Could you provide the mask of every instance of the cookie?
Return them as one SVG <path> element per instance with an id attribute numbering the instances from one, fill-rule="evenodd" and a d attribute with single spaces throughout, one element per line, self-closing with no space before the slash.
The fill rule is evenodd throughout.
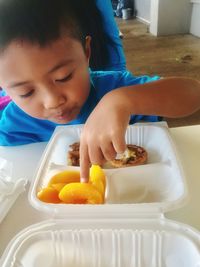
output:
<path id="1" fill-rule="evenodd" d="M 113 167 L 115 168 L 119 168 L 133 166 L 145 164 L 147 162 L 147 158 L 148 156 L 147 152 L 143 147 L 135 145 L 129 144 L 128 143 L 126 151 L 115 159 L 106 163 L 105 166 Z M 70 149 L 68 153 L 68 164 L 71 166 L 80 166 L 80 159 L 79 150 L 80 144 L 81 143 L 77 142 L 71 145 L 70 144 Z"/>
<path id="2" fill-rule="evenodd" d="M 126 151 L 119 157 L 109 162 L 111 165 L 112 166 L 116 168 L 126 167 L 140 165 L 145 164 L 147 161 L 147 152 L 143 147 L 135 145 L 128 144 L 127 147 Z"/>

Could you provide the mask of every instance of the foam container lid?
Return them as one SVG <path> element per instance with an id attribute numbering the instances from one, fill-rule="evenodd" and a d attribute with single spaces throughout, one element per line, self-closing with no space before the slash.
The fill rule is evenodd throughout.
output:
<path id="1" fill-rule="evenodd" d="M 19 233 L 7 248 L 0 262 L 0 267 L 77 267 L 174 267 L 200 267 L 200 237 L 198 233 L 188 226 L 169 221 L 164 218 L 151 219 L 137 218 L 138 219 L 112 220 L 68 220 L 51 220 L 43 222 L 39 224 L 33 225 Z"/>
<path id="2" fill-rule="evenodd" d="M 35 195 L 39 189 L 47 184 L 52 174 L 70 168 L 66 166 L 68 146 L 79 140 L 82 126 L 58 127 L 51 139 L 44 153 L 34 180 L 29 190 L 29 200 L 36 209 L 50 214 L 51 219 L 31 226 L 23 230 L 11 241 L 4 253 L 0 263 L 0 267 L 76 267 L 164 267 L 200 267 L 200 233 L 192 227 L 166 219 L 163 213 L 182 205 L 188 194 L 183 171 L 167 127 L 162 124 L 137 124 L 127 128 L 126 142 L 142 146 L 147 150 L 149 157 L 146 165 L 119 169 L 105 169 L 107 181 L 106 203 L 102 205 L 81 205 L 51 204 L 40 202 Z"/>

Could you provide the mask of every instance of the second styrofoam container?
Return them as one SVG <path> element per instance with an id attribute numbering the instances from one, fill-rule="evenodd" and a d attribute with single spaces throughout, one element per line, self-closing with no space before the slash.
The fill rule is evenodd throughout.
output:
<path id="1" fill-rule="evenodd" d="M 170 221 L 163 218 L 141 218 L 139 217 L 131 220 L 102 220 L 96 221 L 88 219 L 83 221 L 69 220 L 52 220 L 33 225 L 25 229 L 13 239 L 4 254 L 0 263 L 2 267 L 78 267 L 177 267 L 200 267 L 200 236 L 198 232 L 186 225 Z"/>

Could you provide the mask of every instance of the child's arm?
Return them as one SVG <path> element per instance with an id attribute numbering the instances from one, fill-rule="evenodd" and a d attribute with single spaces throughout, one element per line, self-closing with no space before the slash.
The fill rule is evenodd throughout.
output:
<path id="1" fill-rule="evenodd" d="M 112 160 L 116 155 L 116 153 L 123 153 L 126 147 L 125 140 L 125 133 L 131 114 L 155 115 L 174 118 L 187 116 L 197 111 L 200 107 L 200 82 L 189 78 L 178 78 L 168 78 L 148 83 L 120 88 L 112 91 L 108 93 L 104 96 L 91 114 L 86 123 L 81 138 L 80 156 L 81 174 L 83 180 L 87 181 L 89 168 L 89 162 L 96 164 L 102 164 L 104 160 Z"/>

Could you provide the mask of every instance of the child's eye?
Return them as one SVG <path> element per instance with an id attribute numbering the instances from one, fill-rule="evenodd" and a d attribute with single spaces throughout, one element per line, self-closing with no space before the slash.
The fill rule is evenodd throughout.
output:
<path id="1" fill-rule="evenodd" d="M 62 79 L 57 79 L 54 81 L 58 82 L 61 82 L 62 83 L 67 81 L 71 79 L 72 77 L 72 72 L 71 74 L 67 76 Z"/>
<path id="2" fill-rule="evenodd" d="M 32 95 L 34 91 L 35 90 L 31 90 L 27 93 L 22 95 L 20 95 L 20 97 L 25 98 L 26 98 Z"/>

